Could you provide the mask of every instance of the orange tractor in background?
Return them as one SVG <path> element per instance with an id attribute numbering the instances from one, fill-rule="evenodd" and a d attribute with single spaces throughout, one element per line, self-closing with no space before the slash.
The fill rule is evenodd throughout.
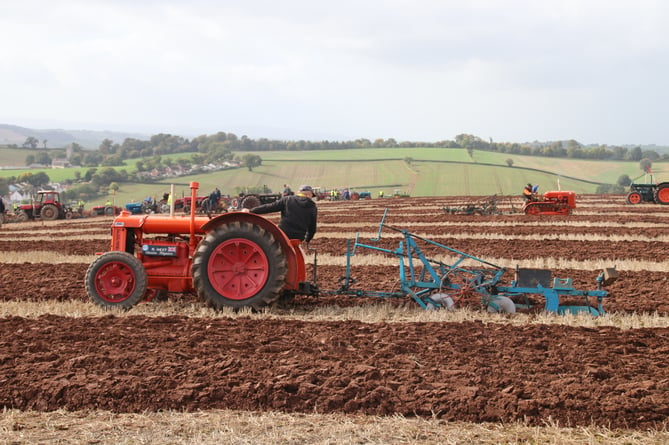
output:
<path id="1" fill-rule="evenodd" d="M 528 215 L 569 215 L 576 206 L 576 194 L 572 191 L 547 191 L 542 196 L 538 196 L 535 192 L 532 197 L 523 207 L 522 211 Z"/>

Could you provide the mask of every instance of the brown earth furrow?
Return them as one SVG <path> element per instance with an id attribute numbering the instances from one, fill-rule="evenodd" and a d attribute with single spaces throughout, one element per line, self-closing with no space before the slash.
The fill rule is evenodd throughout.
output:
<path id="1" fill-rule="evenodd" d="M 84 284 L 85 274 L 88 266 L 84 264 L 38 264 L 3 264 L 0 268 L 0 299 L 4 301 L 67 301 L 71 300 L 88 301 Z M 669 300 L 665 291 L 669 286 L 669 275 L 661 272 L 642 272 L 620 271 L 618 280 L 606 288 L 609 292 L 609 296 L 605 298 L 604 307 L 608 312 L 631 313 L 657 313 L 661 315 L 669 315 Z M 317 278 L 319 287 L 324 293 L 320 298 L 297 297 L 294 304 L 304 310 L 325 305 L 353 306 L 360 305 L 377 304 L 381 300 L 373 298 L 355 298 L 334 295 L 341 285 L 340 279 L 345 275 L 345 269 L 338 266 L 319 265 Z M 351 286 L 352 290 L 388 292 L 397 290 L 399 276 L 396 266 L 353 266 L 351 276 L 357 281 Z M 572 278 L 575 289 L 586 290 L 595 290 L 598 271 L 568 270 L 553 270 L 553 276 L 560 278 Z M 190 294 L 181 295 L 170 294 L 169 299 L 186 298 L 197 304 L 205 304 Z M 503 283 L 508 284 L 514 278 L 511 270 L 504 277 Z M 544 301 L 537 297 L 530 298 L 538 307 L 543 307 Z M 407 297 L 399 303 L 416 304 Z M 312 280 L 312 270 L 311 265 L 308 269 L 308 277 Z"/>
<path id="2" fill-rule="evenodd" d="M 540 426 L 548 416 L 562 425 L 601 425 L 613 428 L 661 428 L 669 413 L 669 396 L 665 389 L 669 379 L 664 360 L 668 350 L 669 329 L 639 329 L 625 332 L 614 328 L 593 329 L 543 325 L 513 326 L 477 323 L 415 323 L 307 322 L 283 320 L 156 318 L 135 317 L 69 318 L 46 316 L 31 320 L 16 317 L 0 319 L 0 407 L 44 411 L 60 409 L 126 412 L 225 409 L 296 412 L 338 412 L 374 415 L 434 416 L 449 421 L 494 422 L 524 421 Z"/>
<path id="3" fill-rule="evenodd" d="M 387 207 L 387 225 L 412 232 L 475 256 L 528 262 L 545 258 L 577 260 L 593 264 L 634 262 L 634 267 L 622 267 L 603 304 L 607 311 L 633 315 L 656 312 L 665 318 L 669 313 L 667 272 L 638 272 L 646 261 L 656 267 L 665 261 L 665 242 L 631 236 L 663 237 L 669 218 L 669 206 L 652 205 L 626 206 L 621 196 L 579 196 L 574 216 L 530 217 L 520 214 L 473 216 L 446 215 L 442 207 L 475 197 L 377 199 L 363 202 L 319 203 L 321 230 L 311 244 L 325 259 L 318 269 L 318 285 L 324 292 L 320 298 L 299 296 L 285 306 L 267 309 L 272 318 L 220 318 L 207 315 L 166 317 L 137 315 L 88 317 L 44 315 L 38 318 L 0 317 L 0 407 L 42 411 L 103 409 L 119 412 L 147 412 L 171 409 L 193 411 L 223 408 L 259 411 L 311 412 L 417 416 L 480 422 L 526 421 L 536 426 L 555 421 L 561 425 L 597 425 L 612 428 L 666 428 L 669 409 L 667 358 L 669 354 L 669 328 L 572 327 L 562 324 L 456 322 L 402 322 L 316 321 L 322 306 L 354 307 L 380 304 L 383 300 L 337 294 L 345 268 L 327 264 L 328 255 L 344 258 L 347 235 L 361 231 L 374 233 Z M 0 255 L 16 252 L 57 252 L 63 255 L 88 255 L 107 250 L 111 218 L 2 225 L 0 232 Z M 21 302 L 88 301 L 83 282 L 88 264 L 48 264 L 37 261 L 31 264 L 0 263 L 0 300 Z M 353 257 L 354 289 L 385 292 L 397 289 L 398 266 L 357 264 Z M 599 270 L 565 269 L 580 266 L 564 261 L 561 269 L 553 270 L 553 277 L 572 278 L 576 289 L 594 290 Z M 168 294 L 170 300 L 205 306 L 194 294 Z M 375 246 L 395 250 L 401 238 L 383 237 Z M 473 239 L 460 234 L 497 233 L 509 239 Z M 432 245 L 420 245 L 430 257 L 448 254 Z M 555 240 L 551 235 L 564 233 L 584 239 Z M 391 301 L 397 305 L 416 304 L 406 298 Z M 615 240 L 595 240 L 594 235 L 617 236 Z M 290 318 L 291 311 L 302 314 L 308 321 Z M 58 239 L 77 235 L 80 228 L 83 239 Z M 546 238 L 513 239 L 535 234 Z M 530 297 L 540 310 L 541 297 Z M 514 206 L 520 207 L 520 197 L 513 197 Z M 503 283 L 513 279 L 511 270 Z"/>

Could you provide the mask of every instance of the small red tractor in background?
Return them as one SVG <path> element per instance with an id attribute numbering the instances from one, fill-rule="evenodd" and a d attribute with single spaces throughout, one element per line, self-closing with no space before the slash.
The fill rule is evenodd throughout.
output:
<path id="1" fill-rule="evenodd" d="M 113 205 L 106 204 L 104 205 L 93 206 L 91 209 L 91 216 L 110 216 L 119 215 L 123 209 L 120 207 Z"/>
<path id="2" fill-rule="evenodd" d="M 547 191 L 541 196 L 535 196 L 523 206 L 523 212 L 528 215 L 569 215 L 576 206 L 576 194 L 572 191 Z"/>
<path id="3" fill-rule="evenodd" d="M 60 194 L 56 191 L 47 190 L 37 191 L 36 196 L 32 203 L 19 205 L 16 214 L 19 221 L 24 221 L 33 220 L 37 218 L 44 220 L 51 220 L 64 219 L 66 215 L 66 210 L 63 204 L 60 200 Z"/>
<path id="4" fill-rule="evenodd" d="M 298 241 L 290 241 L 277 225 L 261 216 L 244 212 L 231 212 L 212 217 L 197 214 L 193 206 L 188 215 L 155 214 L 133 215 L 126 209 L 112 223 L 111 251 L 102 254 L 89 266 L 85 280 L 87 294 L 99 306 L 128 309 L 141 301 L 168 292 L 196 292 L 200 298 L 216 309 L 250 307 L 257 309 L 271 304 L 284 294 L 293 292 L 310 293 L 309 284 L 305 282 L 306 266 Z M 191 186 L 191 202 L 197 202 L 198 183 L 192 182 Z"/>

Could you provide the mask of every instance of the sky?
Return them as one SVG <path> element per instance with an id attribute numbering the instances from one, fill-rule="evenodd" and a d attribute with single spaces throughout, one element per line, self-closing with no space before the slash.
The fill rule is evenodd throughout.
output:
<path id="1" fill-rule="evenodd" d="M 256 0 L 80 0 L 8 0 L 0 2 L 0 123 L 39 129 L 84 129 L 178 134 L 184 136 L 229 132 L 254 138 L 321 140 L 388 139 L 432 142 L 451 139 L 462 132 L 499 142 L 525 142 L 575 139 L 583 144 L 669 144 L 669 127 L 665 113 L 669 103 L 669 2 L 661 0 Z"/>

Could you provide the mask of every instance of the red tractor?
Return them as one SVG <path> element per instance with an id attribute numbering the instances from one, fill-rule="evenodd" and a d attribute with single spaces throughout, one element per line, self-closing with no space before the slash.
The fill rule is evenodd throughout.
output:
<path id="1" fill-rule="evenodd" d="M 24 221 L 33 220 L 37 218 L 44 220 L 51 220 L 64 219 L 66 215 L 66 210 L 63 204 L 60 200 L 60 196 L 58 192 L 54 191 L 46 191 L 38 191 L 32 204 L 23 204 L 18 207 L 16 214 L 19 221 Z"/>
<path id="2" fill-rule="evenodd" d="M 107 204 L 103 205 L 93 206 L 91 209 L 91 216 L 110 216 L 119 215 L 123 209 L 120 207 L 113 205 Z"/>
<path id="3" fill-rule="evenodd" d="M 535 196 L 524 205 L 523 212 L 528 215 L 569 215 L 576 206 L 576 194 L 572 191 L 547 191 L 540 197 Z"/>
<path id="4" fill-rule="evenodd" d="M 244 212 L 231 212 L 212 217 L 197 214 L 192 206 L 189 214 L 170 215 L 166 214 L 133 215 L 128 211 L 123 211 L 112 223 L 111 251 L 102 254 L 89 266 L 85 280 L 87 294 L 98 306 L 128 309 L 141 301 L 168 292 L 195 292 L 212 307 L 219 309 L 226 307 L 238 308 L 249 307 L 256 309 L 269 305 L 285 294 L 298 293 L 309 293 L 309 283 L 305 282 L 306 266 L 298 241 L 290 241 L 277 225 L 261 216 Z M 191 202 L 197 202 L 198 183 L 192 182 L 191 186 Z"/>
<path id="5" fill-rule="evenodd" d="M 219 201 L 212 207 L 208 196 L 200 196 L 195 199 L 196 205 L 197 213 L 224 213 L 231 204 L 231 199 L 227 195 L 221 197 Z M 187 197 L 177 198 L 174 203 L 174 207 L 175 211 L 180 211 L 186 214 L 190 213 L 192 200 L 192 197 L 186 196 Z M 168 206 L 166 211 L 162 211 L 161 213 L 166 213 L 170 211 Z"/>

